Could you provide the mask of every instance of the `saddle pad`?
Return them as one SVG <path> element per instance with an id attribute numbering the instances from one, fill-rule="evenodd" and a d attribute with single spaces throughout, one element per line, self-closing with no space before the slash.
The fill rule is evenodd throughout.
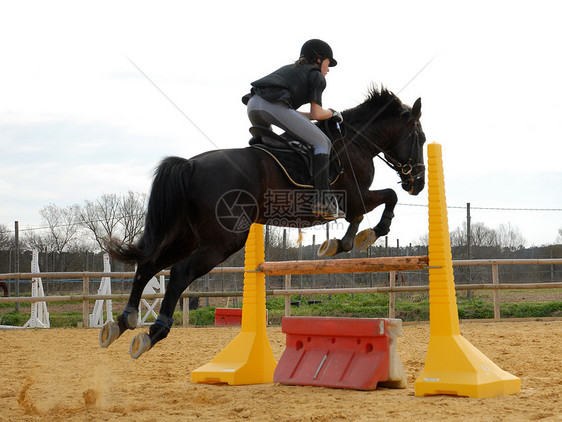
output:
<path id="1" fill-rule="evenodd" d="M 274 148 L 268 146 L 264 144 L 256 144 L 249 147 L 263 151 L 269 155 L 280 167 L 284 172 L 287 177 L 295 186 L 303 188 L 313 188 L 313 178 L 310 172 L 310 159 L 293 151 Z M 330 170 L 329 177 L 331 186 L 339 177 L 341 165 L 338 157 L 332 154 L 330 161 Z"/>

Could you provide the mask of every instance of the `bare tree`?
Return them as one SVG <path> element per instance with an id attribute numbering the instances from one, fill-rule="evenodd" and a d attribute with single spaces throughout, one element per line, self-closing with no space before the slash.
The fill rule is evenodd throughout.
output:
<path id="1" fill-rule="evenodd" d="M 77 240 L 77 234 L 80 229 L 76 205 L 63 208 L 59 207 L 54 204 L 50 204 L 42 208 L 39 212 L 43 223 L 46 227 L 41 231 L 32 230 L 26 231 L 22 239 L 24 244 L 31 249 L 37 249 L 43 253 L 51 253 L 53 258 L 52 261 L 52 269 L 57 270 L 66 271 L 66 262 L 62 253 L 69 251 Z"/>
<path id="2" fill-rule="evenodd" d="M 121 218 L 120 222 L 123 229 L 123 240 L 126 242 L 133 242 L 136 237 L 143 231 L 146 211 L 146 194 L 136 194 L 131 191 L 129 191 L 126 195 L 122 196 L 120 202 L 120 212 Z"/>
<path id="3" fill-rule="evenodd" d="M 558 229 L 558 235 L 556 239 L 556 243 L 558 244 L 562 244 L 562 228 Z"/>
<path id="4" fill-rule="evenodd" d="M 526 242 L 522 235 L 517 227 L 513 226 L 509 222 L 505 224 L 500 224 L 497 230 L 498 244 L 503 248 L 513 251 L 524 248 Z"/>
<path id="5" fill-rule="evenodd" d="M 47 229 L 46 241 L 48 242 L 48 247 L 51 251 L 58 252 L 63 252 L 73 240 L 79 228 L 77 210 L 77 206 L 69 206 L 65 208 L 60 208 L 53 203 L 42 208 L 39 212 L 43 222 L 48 226 Z"/>
<path id="6" fill-rule="evenodd" d="M 471 241 L 474 246 L 491 247 L 497 246 L 499 245 L 497 233 L 494 229 L 491 229 L 482 223 L 475 223 L 471 225 Z"/>
<path id="7" fill-rule="evenodd" d="M 0 224 L 0 250 L 5 250 L 10 249 L 13 245 L 14 241 L 14 237 L 11 233 L 7 226 Z"/>
<path id="8" fill-rule="evenodd" d="M 94 202 L 86 200 L 84 206 L 79 208 L 79 212 L 80 222 L 83 227 L 92 232 L 96 242 L 101 249 L 105 250 L 104 240 L 113 237 L 116 233 L 121 216 L 119 210 L 120 201 L 118 195 L 114 194 L 104 194 Z"/>
<path id="9" fill-rule="evenodd" d="M 79 208 L 80 222 L 82 226 L 88 230 L 94 235 L 95 241 L 102 250 L 105 250 L 105 241 L 110 238 L 118 237 L 127 242 L 131 242 L 143 231 L 146 205 L 146 194 L 140 194 L 129 191 L 126 195 L 106 194 L 94 201 L 85 201 L 85 205 Z"/>
<path id="10" fill-rule="evenodd" d="M 429 244 L 429 234 L 428 232 L 424 234 L 419 236 L 417 242 L 415 242 L 419 245 L 424 246 L 428 246 Z"/>
<path id="11" fill-rule="evenodd" d="M 487 247 L 498 246 L 498 237 L 496 231 L 487 227 L 482 223 L 479 222 L 471 224 L 471 245 L 478 247 Z M 465 221 L 461 226 L 457 227 L 451 234 L 451 246 L 456 247 L 466 247 L 467 243 L 467 225 Z"/>
<path id="12" fill-rule="evenodd" d="M 33 249 L 37 249 L 39 252 L 44 253 L 51 252 L 52 250 L 51 245 L 48 239 L 47 233 L 42 233 L 35 230 L 31 230 L 26 232 L 23 236 L 22 241 L 26 248 Z"/>

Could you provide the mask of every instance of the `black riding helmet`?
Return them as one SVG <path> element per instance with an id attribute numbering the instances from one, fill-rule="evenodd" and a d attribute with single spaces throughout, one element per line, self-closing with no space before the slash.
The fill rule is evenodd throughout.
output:
<path id="1" fill-rule="evenodd" d="M 330 59 L 329 67 L 333 67 L 337 65 L 337 61 L 333 57 L 333 53 L 331 47 L 325 42 L 321 40 L 317 39 L 311 39 L 304 43 L 301 49 L 300 57 L 305 57 L 309 62 L 313 63 L 319 58 L 322 60 L 326 58 Z"/>

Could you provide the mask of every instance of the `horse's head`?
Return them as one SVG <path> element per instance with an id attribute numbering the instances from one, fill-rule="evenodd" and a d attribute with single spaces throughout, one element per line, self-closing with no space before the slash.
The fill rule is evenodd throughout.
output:
<path id="1" fill-rule="evenodd" d="M 425 169 L 423 151 L 423 146 L 426 139 L 419 120 L 421 116 L 421 100 L 419 97 L 411 108 L 404 105 L 400 117 L 401 125 L 393 144 L 383 151 L 385 159 L 390 166 L 399 174 L 403 189 L 412 195 L 416 195 L 424 189 L 425 183 Z"/>
<path id="2" fill-rule="evenodd" d="M 416 195 L 423 190 L 425 183 L 425 170 L 423 152 L 425 137 L 419 120 L 421 116 L 421 99 L 416 100 L 412 108 L 403 104 L 398 97 L 386 89 L 379 90 L 373 86 L 365 102 L 351 109 L 344 111 L 344 125 L 352 131 L 351 140 L 358 145 L 361 150 L 373 156 L 378 156 L 399 174 L 403 189 L 412 195 Z"/>

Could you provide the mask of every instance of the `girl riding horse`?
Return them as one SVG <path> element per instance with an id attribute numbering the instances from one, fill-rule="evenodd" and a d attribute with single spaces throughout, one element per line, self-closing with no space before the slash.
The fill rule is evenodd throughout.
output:
<path id="1" fill-rule="evenodd" d="M 303 44 L 298 61 L 280 68 L 268 75 L 252 83 L 251 94 L 243 99 L 247 104 L 248 117 L 253 125 L 271 128 L 272 125 L 278 126 L 291 135 L 306 142 L 313 148 L 312 168 L 314 179 L 314 185 L 317 191 L 316 202 L 312 207 L 312 212 L 326 219 L 344 218 L 345 214 L 340 210 L 330 192 L 329 177 L 329 158 L 331 141 L 311 120 L 321 121 L 332 118 L 340 124 L 343 120 L 341 113 L 322 107 L 322 94 L 326 86 L 325 78 L 330 68 L 337 65 L 331 48 L 324 40 L 312 39 Z M 310 112 L 298 112 L 298 107 L 310 103 Z"/>

